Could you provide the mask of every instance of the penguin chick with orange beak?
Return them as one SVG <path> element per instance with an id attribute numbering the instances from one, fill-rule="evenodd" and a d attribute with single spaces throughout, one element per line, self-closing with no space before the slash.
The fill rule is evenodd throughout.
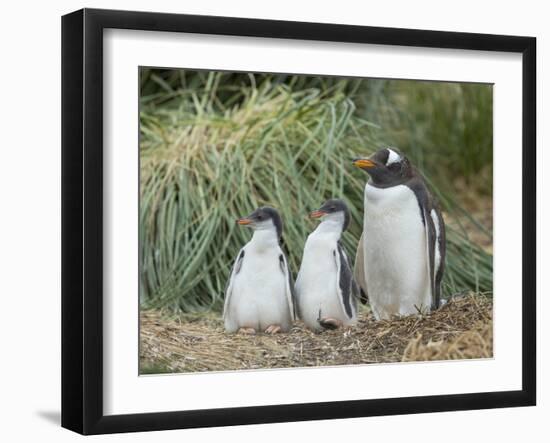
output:
<path id="1" fill-rule="evenodd" d="M 322 220 L 317 228 L 308 236 L 305 246 L 300 270 L 296 282 L 296 294 L 299 314 L 301 318 L 309 329 L 319 332 L 326 329 L 332 329 L 353 324 L 356 320 L 356 300 L 358 296 L 358 288 L 354 282 L 348 258 L 340 241 L 342 234 L 348 227 L 350 220 L 349 211 L 345 203 L 338 199 L 332 199 L 327 201 L 317 210 L 310 213 L 310 217 Z"/>
<path id="2" fill-rule="evenodd" d="M 225 330 L 230 333 L 239 332 L 249 334 L 260 332 L 271 334 L 288 331 L 291 327 L 294 319 L 294 301 L 292 280 L 286 257 L 280 246 L 283 226 L 281 218 L 276 210 L 270 207 L 260 207 L 247 216 L 236 220 L 239 225 L 250 227 L 254 232 L 251 240 L 240 250 L 232 270 L 225 294 L 224 319 Z"/>

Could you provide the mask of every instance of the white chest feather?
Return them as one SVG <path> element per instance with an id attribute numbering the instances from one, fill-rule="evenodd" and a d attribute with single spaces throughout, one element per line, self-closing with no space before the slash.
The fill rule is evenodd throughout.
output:
<path id="1" fill-rule="evenodd" d="M 274 286 L 278 287 L 285 280 L 280 268 L 279 259 L 280 252 L 279 248 L 257 249 L 254 245 L 249 243 L 244 249 L 245 255 L 240 271 L 235 278 L 235 282 L 236 288 L 243 286 L 243 291 L 257 291 L 263 289 L 268 291 Z"/>
<path id="2" fill-rule="evenodd" d="M 364 243 L 365 271 L 369 297 L 376 318 L 389 318 L 394 315 L 408 315 L 430 307 L 431 295 L 425 232 L 418 201 L 413 191 L 404 185 L 387 188 L 377 188 L 368 184 L 365 189 Z"/>
<path id="3" fill-rule="evenodd" d="M 337 270 L 334 256 L 334 252 L 337 248 L 337 243 L 339 236 L 329 232 L 321 232 L 315 231 L 309 235 L 304 248 L 304 251 L 296 286 L 299 293 L 310 292 L 319 294 L 320 297 L 327 296 L 331 296 L 336 293 L 336 274 Z"/>

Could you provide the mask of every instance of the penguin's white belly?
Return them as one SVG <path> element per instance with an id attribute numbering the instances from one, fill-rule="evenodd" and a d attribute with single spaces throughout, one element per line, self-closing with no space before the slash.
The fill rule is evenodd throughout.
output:
<path id="1" fill-rule="evenodd" d="M 241 328 L 253 328 L 258 331 L 263 331 L 272 324 L 280 325 L 283 331 L 288 331 L 291 326 L 290 310 L 286 296 L 286 280 L 279 263 L 279 250 L 270 250 L 258 251 L 253 248 L 246 248 L 241 268 L 239 272 L 234 279 L 230 306 L 225 322 L 226 331 L 234 332 Z"/>
<path id="2" fill-rule="evenodd" d="M 337 249 L 336 239 L 326 235 L 318 235 L 314 233 L 309 236 L 305 246 L 300 270 L 296 283 L 296 288 L 300 315 L 305 324 L 312 330 L 323 330 L 318 321 L 319 318 L 333 318 L 341 320 L 345 325 L 349 324 L 349 320 L 343 311 L 337 290 L 339 281 L 335 259 L 333 251 Z"/>
<path id="3" fill-rule="evenodd" d="M 367 184 L 365 191 L 364 241 L 365 273 L 369 298 L 375 317 L 379 319 L 388 319 L 395 315 L 408 315 L 429 309 L 431 304 L 431 294 L 428 264 L 426 233 L 422 220 L 419 204 L 413 190 L 403 185 L 387 188 L 377 188 Z"/>

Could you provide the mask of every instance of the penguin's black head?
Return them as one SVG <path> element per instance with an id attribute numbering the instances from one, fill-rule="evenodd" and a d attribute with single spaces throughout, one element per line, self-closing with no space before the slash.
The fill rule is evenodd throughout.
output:
<path id="1" fill-rule="evenodd" d="M 389 187 L 401 184 L 411 178 L 413 173 L 412 167 L 409 161 L 400 151 L 395 148 L 382 148 L 368 158 L 358 158 L 353 161 L 354 165 L 366 171 L 370 176 L 373 184 L 382 187 Z"/>
<path id="2" fill-rule="evenodd" d="M 349 225 L 350 221 L 350 215 L 347 206 L 343 200 L 337 199 L 329 199 L 317 210 L 310 212 L 310 218 L 323 218 L 323 220 L 329 219 L 333 219 L 336 221 L 341 221 L 342 225 L 342 231 L 345 231 Z"/>
<path id="3" fill-rule="evenodd" d="M 281 218 L 277 211 L 271 207 L 265 206 L 257 209 L 247 216 L 237 220 L 238 225 L 245 225 L 250 227 L 255 230 L 262 230 L 275 229 L 277 233 L 277 237 L 281 239 L 282 233 L 282 229 L 283 227 Z"/>

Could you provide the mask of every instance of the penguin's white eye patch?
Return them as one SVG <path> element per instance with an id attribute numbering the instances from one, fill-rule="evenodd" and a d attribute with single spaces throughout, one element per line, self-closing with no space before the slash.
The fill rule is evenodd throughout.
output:
<path id="1" fill-rule="evenodd" d="M 386 166 L 389 166 L 390 164 L 397 163 L 401 162 L 402 158 L 400 155 L 391 149 L 387 148 L 389 149 L 387 149 L 389 153 L 388 158 L 386 164 Z"/>

